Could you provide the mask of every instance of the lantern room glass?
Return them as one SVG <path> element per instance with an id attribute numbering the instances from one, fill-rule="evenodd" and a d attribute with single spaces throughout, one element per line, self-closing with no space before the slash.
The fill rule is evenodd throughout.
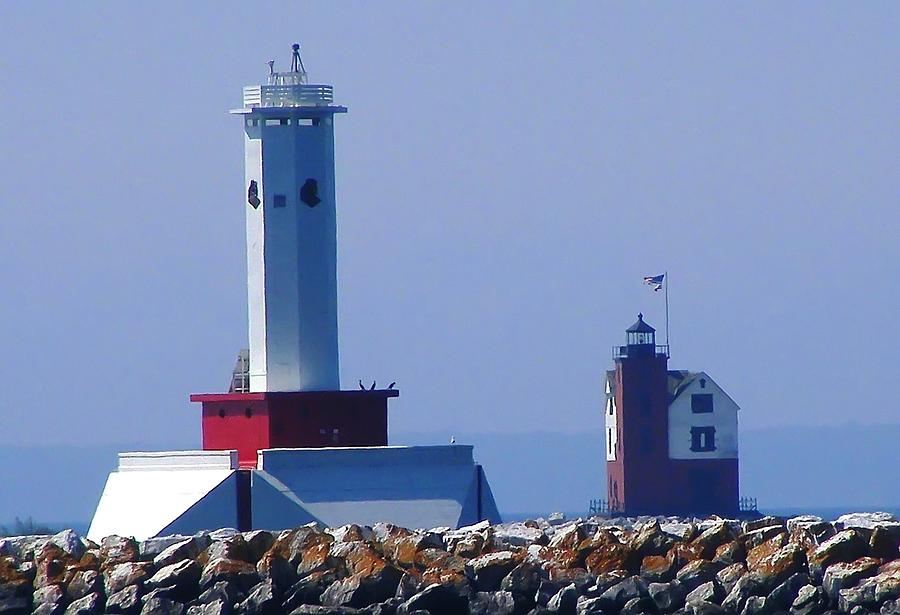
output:
<path id="1" fill-rule="evenodd" d="M 634 345 L 655 345 L 655 332 L 627 332 L 627 343 L 629 346 Z"/>

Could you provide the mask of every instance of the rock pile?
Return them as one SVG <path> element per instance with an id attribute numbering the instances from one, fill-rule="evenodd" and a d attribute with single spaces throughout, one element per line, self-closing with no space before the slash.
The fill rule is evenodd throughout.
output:
<path id="1" fill-rule="evenodd" d="M 882 513 L 848 515 L 830 523 L 808 515 L 787 520 L 769 517 L 741 523 L 717 518 L 688 520 L 665 518 L 565 520 L 564 516 L 492 526 L 486 522 L 456 530 L 444 528 L 412 531 L 388 524 L 365 527 L 348 525 L 333 530 L 313 524 L 281 532 L 219 530 L 189 537 L 177 536 L 139 541 L 111 535 L 97 545 L 68 530 L 55 535 L 0 539 L 0 615 L 238 615 L 373 614 L 587 614 L 770 615 L 821 615 L 830 612 L 900 614 L 900 521 Z"/>

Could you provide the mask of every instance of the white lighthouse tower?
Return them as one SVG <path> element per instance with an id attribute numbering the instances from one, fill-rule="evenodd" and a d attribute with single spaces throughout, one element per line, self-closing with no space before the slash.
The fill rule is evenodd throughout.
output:
<path id="1" fill-rule="evenodd" d="M 337 254 L 333 122 L 335 114 L 346 112 L 346 107 L 333 105 L 332 85 L 309 85 L 298 47 L 295 43 L 290 72 L 275 72 L 271 61 L 267 84 L 244 87 L 243 108 L 231 111 L 242 116 L 245 139 L 246 228 L 249 324 L 249 387 L 251 392 L 305 391 L 331 391 L 340 389 L 339 369 L 336 261 Z"/>
<path id="2" fill-rule="evenodd" d="M 190 400 L 201 403 L 202 450 L 120 453 L 118 467 L 108 478 L 88 534 L 95 542 L 110 534 L 143 538 L 171 534 L 187 534 L 223 527 L 276 530 L 317 522 L 335 527 L 349 523 L 372 525 L 384 521 L 408 527 L 456 527 L 501 518 L 482 467 L 474 459 L 472 446 L 388 446 L 388 400 L 400 396 L 394 382 L 381 390 L 375 386 L 339 390 L 333 117 L 347 109 L 333 104 L 332 86 L 308 84 L 298 46 L 294 44 L 291 71 L 277 74 L 271 65 L 267 84 L 244 87 L 242 108 L 231 112 L 243 117 L 246 197 L 246 227 L 249 315 L 249 379 L 242 355 L 228 392 L 193 394 Z"/>

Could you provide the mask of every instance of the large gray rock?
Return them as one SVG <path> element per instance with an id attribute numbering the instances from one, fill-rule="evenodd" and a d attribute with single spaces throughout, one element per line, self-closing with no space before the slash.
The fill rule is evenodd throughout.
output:
<path id="1" fill-rule="evenodd" d="M 668 552 L 674 543 L 674 538 L 662 530 L 658 520 L 654 520 L 648 523 L 644 524 L 630 542 L 630 546 L 638 555 L 642 559 L 649 556 L 663 556 Z"/>
<path id="2" fill-rule="evenodd" d="M 103 583 L 99 572 L 92 570 L 83 570 L 75 573 L 67 586 L 66 593 L 70 600 L 74 601 L 85 597 L 90 594 L 103 591 Z"/>
<path id="3" fill-rule="evenodd" d="M 722 603 L 722 607 L 727 611 L 734 613 L 741 613 L 748 599 L 753 596 L 765 596 L 768 592 L 768 585 L 765 579 L 759 573 L 751 572 L 742 576 L 735 584 Z"/>
<path id="4" fill-rule="evenodd" d="M 610 611 L 614 610 L 617 612 L 622 609 L 627 602 L 635 598 L 649 598 L 649 592 L 646 584 L 639 576 L 633 576 L 625 579 L 609 588 L 600 596 L 600 600 L 604 601 L 604 610 Z"/>
<path id="5" fill-rule="evenodd" d="M 860 532 L 854 529 L 846 529 L 836 534 L 815 548 L 808 556 L 809 569 L 812 576 L 817 580 L 821 579 L 824 572 L 832 564 L 844 562 L 852 562 L 861 557 L 865 556 L 868 550 L 868 541 Z"/>
<path id="6" fill-rule="evenodd" d="M 822 587 L 831 604 L 836 605 L 841 590 L 856 586 L 860 580 L 877 574 L 880 561 L 874 558 L 864 557 L 852 562 L 842 562 L 831 565 L 825 571 L 822 582 Z"/>
<path id="7" fill-rule="evenodd" d="M 574 615 L 579 595 L 575 584 L 570 584 L 557 592 L 548 602 L 547 608 L 561 615 Z"/>
<path id="8" fill-rule="evenodd" d="M 876 584 L 872 583 L 870 584 L 861 584 L 861 586 L 840 590 L 838 600 L 838 607 L 841 612 L 849 613 L 859 606 L 868 610 L 876 606 Z"/>
<path id="9" fill-rule="evenodd" d="M 255 563 L 260 560 L 263 554 L 273 545 L 275 538 L 271 532 L 263 530 L 254 530 L 242 534 L 249 551 L 251 557 L 251 561 Z"/>
<path id="10" fill-rule="evenodd" d="M 549 541 L 545 533 L 540 529 L 527 526 L 523 523 L 513 523 L 500 526 L 495 526 L 493 534 L 494 543 L 501 548 L 505 548 L 510 546 L 519 547 L 526 547 L 532 544 L 546 545 Z"/>
<path id="11" fill-rule="evenodd" d="M 409 615 L 416 611 L 426 611 L 431 615 L 465 615 L 468 610 L 468 598 L 459 594 L 453 587 L 436 584 L 432 584 L 399 606 L 397 610 L 397 615 Z"/>
<path id="12" fill-rule="evenodd" d="M 66 529 L 54 535 L 49 538 L 49 543 L 56 546 L 76 560 L 80 560 L 86 551 L 86 547 L 80 536 L 71 529 Z"/>
<path id="13" fill-rule="evenodd" d="M 724 592 L 720 585 L 714 579 L 701 584 L 687 594 L 685 600 L 686 604 L 691 605 L 703 602 L 708 602 L 716 604 L 720 603 L 724 597 Z"/>
<path id="14" fill-rule="evenodd" d="M 5 597 L 0 597 L 0 615 L 28 615 L 31 611 L 31 601 L 26 596 L 7 596 Z"/>
<path id="15" fill-rule="evenodd" d="M 466 565 L 466 574 L 474 583 L 478 591 L 495 591 L 499 589 L 501 581 L 518 565 L 518 558 L 510 550 L 491 553 L 471 559 Z"/>
<path id="16" fill-rule="evenodd" d="M 140 612 L 142 607 L 141 596 L 141 588 L 137 585 L 129 585 L 121 590 L 110 595 L 106 604 L 106 612 L 125 615 L 135 615 Z"/>
<path id="17" fill-rule="evenodd" d="M 99 556 L 105 567 L 110 567 L 115 565 L 124 563 L 135 562 L 140 559 L 140 546 L 134 538 L 130 537 L 121 537 L 116 535 L 113 535 L 102 538 L 101 542 Z"/>
<path id="18" fill-rule="evenodd" d="M 689 606 L 689 612 L 695 615 L 725 615 L 725 613 L 730 613 L 730 611 L 726 611 L 723 607 L 714 603 L 706 602 L 697 602 Z"/>
<path id="19" fill-rule="evenodd" d="M 65 607 L 63 603 L 42 603 L 36 605 L 32 611 L 32 615 L 64 615 Z"/>
<path id="20" fill-rule="evenodd" d="M 277 591 L 270 582 L 262 582 L 255 587 L 244 601 L 239 604 L 237 609 L 238 613 L 249 615 L 278 615 L 281 611 L 281 605 Z"/>
<path id="21" fill-rule="evenodd" d="M 767 596 L 767 604 L 772 608 L 776 610 L 788 610 L 798 595 L 801 588 L 807 585 L 810 581 L 808 574 L 801 572 L 796 573 L 780 584 Z"/>
<path id="22" fill-rule="evenodd" d="M 819 615 L 824 609 L 826 602 L 826 598 L 822 589 L 811 584 L 801 587 L 797 595 L 790 608 L 791 612 L 797 615 Z"/>
<path id="23" fill-rule="evenodd" d="M 742 563 L 739 562 L 728 566 L 717 573 L 716 579 L 720 584 L 727 595 L 738 581 L 747 573 L 747 567 Z"/>
<path id="24" fill-rule="evenodd" d="M 216 600 L 221 600 L 228 606 L 232 606 L 240 601 L 241 595 L 237 587 L 224 581 L 220 581 L 203 591 L 191 604 L 191 606 L 210 603 Z"/>
<path id="25" fill-rule="evenodd" d="M 516 603 L 516 612 L 526 612 L 536 605 L 535 598 L 542 580 L 541 570 L 539 566 L 530 562 L 525 562 L 516 566 L 501 582 L 500 589 L 511 593 Z"/>
<path id="26" fill-rule="evenodd" d="M 321 601 L 321 597 L 327 587 L 336 581 L 337 577 L 336 572 L 329 572 L 327 573 L 317 573 L 308 576 L 294 584 L 285 594 L 286 598 L 283 604 L 285 612 L 289 612 L 304 604 L 319 604 Z"/>
<path id="27" fill-rule="evenodd" d="M 262 580 L 254 564 L 240 560 L 224 559 L 213 559 L 208 562 L 204 568 L 200 580 L 200 587 L 204 590 L 221 581 L 232 583 L 242 591 L 248 591 Z"/>
<path id="28" fill-rule="evenodd" d="M 148 595 L 148 599 L 146 599 L 140 612 L 143 615 L 183 615 L 185 608 L 183 604 L 174 600 L 164 592 L 156 591 Z"/>
<path id="29" fill-rule="evenodd" d="M 607 612 L 606 608 L 609 602 L 600 597 L 590 598 L 582 596 L 578 600 L 576 607 L 576 615 L 599 615 Z"/>
<path id="30" fill-rule="evenodd" d="M 778 527 L 785 527 L 785 521 L 782 517 L 769 516 L 766 516 L 756 519 L 743 522 L 742 529 L 745 534 L 749 532 L 763 528 L 775 526 Z"/>
<path id="31" fill-rule="evenodd" d="M 788 532 L 794 532 L 795 529 L 806 529 L 817 524 L 823 523 L 823 518 L 815 515 L 801 515 L 790 518 L 786 521 L 786 525 Z"/>
<path id="32" fill-rule="evenodd" d="M 154 568 L 152 562 L 127 562 L 114 565 L 106 569 L 103 576 L 105 591 L 107 595 L 111 595 L 131 585 L 139 585 L 149 579 Z"/>
<path id="33" fill-rule="evenodd" d="M 33 593 L 33 604 L 36 606 L 42 604 L 57 604 L 62 603 L 65 599 L 65 593 L 60 584 L 51 584 L 38 589 Z"/>
<path id="34" fill-rule="evenodd" d="M 568 584 L 563 581 L 551 581 L 547 579 L 542 579 L 539 584 L 534 596 L 534 599 L 537 605 L 541 607 L 547 607 L 549 600 Z"/>
<path id="35" fill-rule="evenodd" d="M 691 591 L 703 584 L 707 583 L 716 579 L 716 576 L 725 566 L 721 564 L 702 560 L 696 560 L 689 563 L 680 570 L 678 572 L 675 578 Z"/>
<path id="36" fill-rule="evenodd" d="M 147 589 L 173 588 L 172 594 L 181 602 L 194 598 L 199 592 L 198 584 L 201 574 L 200 565 L 195 561 L 185 559 L 163 567 L 146 582 Z"/>
<path id="37" fill-rule="evenodd" d="M 750 596 L 747 600 L 741 612 L 741 615 L 769 615 L 774 612 L 774 608 L 768 603 L 768 598 L 761 596 Z"/>
<path id="38" fill-rule="evenodd" d="M 648 585 L 648 592 L 656 607 L 662 613 L 671 613 L 683 607 L 688 593 L 685 587 L 679 581 L 673 581 L 668 583 L 652 583 Z"/>
<path id="39" fill-rule="evenodd" d="M 0 556 L 10 556 L 20 560 L 33 560 L 36 553 L 40 552 L 49 541 L 51 537 L 44 535 L 29 535 L 27 536 L 21 536 L 9 537 L 0 539 Z"/>
<path id="40" fill-rule="evenodd" d="M 468 609 L 469 615 L 514 615 L 516 612 L 515 605 L 515 601 L 511 593 L 503 590 L 496 592 L 476 592 L 470 599 Z"/>
<path id="41" fill-rule="evenodd" d="M 182 535 L 173 535 L 170 536 L 150 538 L 139 543 L 139 549 L 140 559 L 146 561 L 152 561 L 167 548 L 171 546 L 182 542 L 190 538 Z"/>
<path id="42" fill-rule="evenodd" d="M 339 580 L 329 585 L 321 595 L 321 601 L 323 605 L 332 606 L 347 606 L 357 608 L 368 606 L 373 603 L 372 595 L 359 576 L 355 576 Z"/>
<path id="43" fill-rule="evenodd" d="M 95 615 L 103 612 L 103 596 L 99 592 L 95 592 L 71 603 L 65 610 L 65 615 Z"/>
<path id="44" fill-rule="evenodd" d="M 190 606 L 187 610 L 187 615 L 229 615 L 232 611 L 230 606 L 220 599 L 216 599 L 208 603 Z"/>
<path id="45" fill-rule="evenodd" d="M 256 562 L 252 557 L 249 547 L 241 534 L 235 534 L 221 538 L 217 540 L 213 540 L 205 550 L 206 558 L 209 559 L 224 558 L 240 560 L 255 564 Z"/>
<path id="46" fill-rule="evenodd" d="M 174 564 L 186 559 L 196 559 L 200 553 L 209 547 L 211 542 L 208 535 L 203 535 L 199 536 L 194 536 L 170 545 L 164 549 L 153 559 L 154 565 L 161 568 Z"/>
<path id="47" fill-rule="evenodd" d="M 886 512 L 858 512 L 856 513 L 848 513 L 837 518 L 834 523 L 837 526 L 846 529 L 850 528 L 873 529 L 876 527 L 886 527 L 894 525 L 900 525 L 900 521 L 890 513 Z"/>

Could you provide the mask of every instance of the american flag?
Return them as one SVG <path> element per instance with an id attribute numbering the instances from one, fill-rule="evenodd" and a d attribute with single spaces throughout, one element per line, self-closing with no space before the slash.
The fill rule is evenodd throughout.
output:
<path id="1" fill-rule="evenodd" d="M 644 284 L 652 286 L 654 291 L 658 291 L 662 289 L 664 280 L 665 274 L 661 274 L 656 276 L 646 276 L 643 278 Z"/>

